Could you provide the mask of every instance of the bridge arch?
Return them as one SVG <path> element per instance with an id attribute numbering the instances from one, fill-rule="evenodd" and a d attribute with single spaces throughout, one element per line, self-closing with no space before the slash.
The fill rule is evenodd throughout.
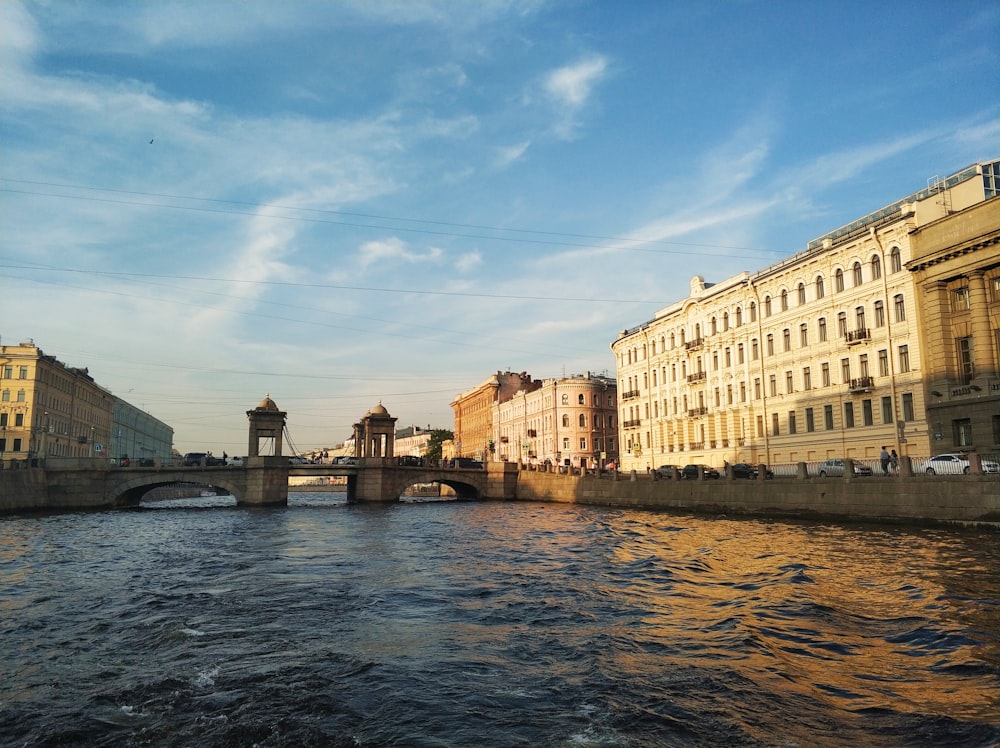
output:
<path id="1" fill-rule="evenodd" d="M 234 480 L 235 476 L 222 471 L 217 471 L 210 474 L 202 471 L 185 471 L 126 476 L 108 485 L 105 500 L 114 507 L 130 507 L 139 506 L 142 498 L 150 491 L 159 487 L 183 484 L 190 485 L 201 485 L 224 489 L 236 498 L 237 504 L 242 503 L 244 488 L 238 480 Z"/>

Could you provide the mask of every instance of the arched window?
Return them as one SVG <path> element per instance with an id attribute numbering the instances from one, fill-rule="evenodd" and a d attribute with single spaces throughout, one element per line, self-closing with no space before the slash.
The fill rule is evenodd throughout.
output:
<path id="1" fill-rule="evenodd" d="M 783 349 L 786 353 L 791 350 L 791 337 L 789 328 L 785 328 L 783 331 Z"/>
<path id="2" fill-rule="evenodd" d="M 838 268 L 835 273 L 835 292 L 842 292 L 844 289 L 844 275 L 842 269 Z"/>
<path id="3" fill-rule="evenodd" d="M 880 279 L 882 275 L 881 262 L 879 255 L 876 254 L 872 256 L 870 264 L 871 270 L 871 275 L 873 280 Z"/>
<path id="4" fill-rule="evenodd" d="M 819 338 L 820 342 L 827 342 L 827 324 L 825 318 L 820 318 L 818 321 Z"/>
<path id="5" fill-rule="evenodd" d="M 569 415 L 565 413 L 562 417 L 562 423 L 563 427 L 567 427 L 568 428 L 570 424 L 569 419 Z"/>
<path id="6" fill-rule="evenodd" d="M 798 304 L 803 306 L 806 302 L 806 288 L 804 283 L 800 282 L 798 286 Z"/>
<path id="7" fill-rule="evenodd" d="M 848 331 L 847 322 L 847 317 L 846 312 L 838 312 L 838 335 L 841 337 L 846 337 Z"/>
<path id="8" fill-rule="evenodd" d="M 859 286 L 863 283 L 862 268 L 861 263 L 856 261 L 853 266 L 853 286 Z"/>
<path id="9" fill-rule="evenodd" d="M 766 349 L 767 355 L 772 356 L 774 355 L 774 339 L 773 334 L 768 334 L 766 340 Z"/>
<path id="10" fill-rule="evenodd" d="M 586 415 L 584 414 L 580 414 L 579 417 L 578 421 L 580 429 L 581 428 L 585 428 L 586 426 Z"/>
<path id="11" fill-rule="evenodd" d="M 694 339 L 696 340 L 700 340 L 702 336 L 701 334 L 701 330 L 700 323 L 696 323 L 695 328 L 695 332 Z"/>
<path id="12" fill-rule="evenodd" d="M 764 303 L 764 317 L 770 317 L 772 313 L 772 304 L 770 296 L 766 296 Z"/>
<path id="13" fill-rule="evenodd" d="M 569 404 L 569 395 L 565 393 L 561 395 L 561 402 L 564 406 Z"/>
<path id="14" fill-rule="evenodd" d="M 816 298 L 819 299 L 824 298 L 825 294 L 824 284 L 824 280 L 821 275 L 817 277 L 815 283 L 816 294 Z"/>
<path id="15" fill-rule="evenodd" d="M 808 327 L 807 323 L 800 323 L 800 347 L 808 347 Z"/>
<path id="16" fill-rule="evenodd" d="M 670 347 L 672 350 L 675 346 L 675 334 L 672 332 L 670 335 Z"/>
<path id="17" fill-rule="evenodd" d="M 788 291 L 783 289 L 781 292 L 781 311 L 787 311 L 789 307 L 788 296 Z"/>
<path id="18" fill-rule="evenodd" d="M 751 323 L 757 321 L 757 307 L 755 302 L 751 302 L 749 309 L 749 320 Z"/>
<path id="19" fill-rule="evenodd" d="M 742 307 L 737 307 L 735 311 L 735 321 L 736 327 L 741 327 L 743 322 L 742 319 Z"/>
<path id="20" fill-rule="evenodd" d="M 585 404 L 585 397 L 582 393 L 578 395 L 578 404 L 583 405 Z"/>
<path id="21" fill-rule="evenodd" d="M 860 331 L 866 329 L 866 315 L 864 306 L 858 306 L 855 311 L 856 311 L 856 329 Z"/>
<path id="22" fill-rule="evenodd" d="M 900 272 L 902 268 L 900 249 L 897 247 L 893 247 L 890 253 L 890 265 L 892 273 Z"/>
<path id="23" fill-rule="evenodd" d="M 711 319 L 711 334 L 713 335 L 717 334 L 717 321 L 716 317 L 713 316 Z"/>
<path id="24" fill-rule="evenodd" d="M 681 328 L 680 335 L 680 344 L 683 345 L 685 344 L 686 340 L 685 341 L 686 335 L 685 330 Z"/>
<path id="25" fill-rule="evenodd" d="M 723 314 L 723 331 L 727 331 L 729 328 L 729 314 L 727 310 Z"/>
<path id="26" fill-rule="evenodd" d="M 905 303 L 903 294 L 894 295 L 894 300 L 895 322 L 901 322 L 906 320 L 905 312 Z"/>

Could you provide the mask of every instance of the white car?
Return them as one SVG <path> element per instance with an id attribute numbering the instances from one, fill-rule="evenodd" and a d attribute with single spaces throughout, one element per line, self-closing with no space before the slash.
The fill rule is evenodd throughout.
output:
<path id="1" fill-rule="evenodd" d="M 930 458 L 923 465 L 924 472 L 929 475 L 944 474 L 944 475 L 965 474 L 970 473 L 970 464 L 966 455 L 960 454 L 942 454 Z M 983 473 L 1000 473 L 1000 463 L 986 459 L 981 459 Z"/>

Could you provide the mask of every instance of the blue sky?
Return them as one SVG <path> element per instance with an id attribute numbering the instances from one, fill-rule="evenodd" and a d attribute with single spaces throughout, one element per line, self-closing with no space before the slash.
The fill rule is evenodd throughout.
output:
<path id="1" fill-rule="evenodd" d="M 618 331 L 650 319 L 656 310 L 685 296 L 693 274 L 711 281 L 758 269 L 805 248 L 807 241 L 925 186 L 928 180 L 1000 153 L 1000 4 L 985 1 L 697 2 L 420 2 L 2 2 L 0 6 L 0 333 L 6 345 L 28 340 L 172 425 L 179 451 L 245 452 L 248 411 L 268 392 L 287 414 L 292 443 L 301 450 L 343 442 L 355 421 L 380 400 L 402 424 L 452 428 L 452 398 L 498 370 L 528 371 L 538 379 L 588 371 L 615 374 L 610 345 Z"/>

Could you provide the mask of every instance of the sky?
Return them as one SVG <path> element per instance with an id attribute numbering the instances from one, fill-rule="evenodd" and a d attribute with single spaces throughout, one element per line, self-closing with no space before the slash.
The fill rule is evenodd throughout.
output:
<path id="1" fill-rule="evenodd" d="M 926 186 L 927 180 L 1000 155 L 1000 5 L 992 0 L 682 1 L 366 0 L 330 2 L 130 2 L 0 0 L 0 343 L 31 341 L 69 366 L 86 368 L 100 385 L 173 426 L 178 451 L 246 452 L 248 411 L 268 395 L 285 411 L 292 451 L 335 446 L 350 436 L 352 424 L 381 401 L 400 426 L 453 428 L 452 400 L 498 371 L 525 371 L 537 379 L 616 371 L 610 346 L 619 331 L 642 323 L 688 294 L 692 275 L 712 282 L 762 268 L 804 249 L 809 241 Z"/>

